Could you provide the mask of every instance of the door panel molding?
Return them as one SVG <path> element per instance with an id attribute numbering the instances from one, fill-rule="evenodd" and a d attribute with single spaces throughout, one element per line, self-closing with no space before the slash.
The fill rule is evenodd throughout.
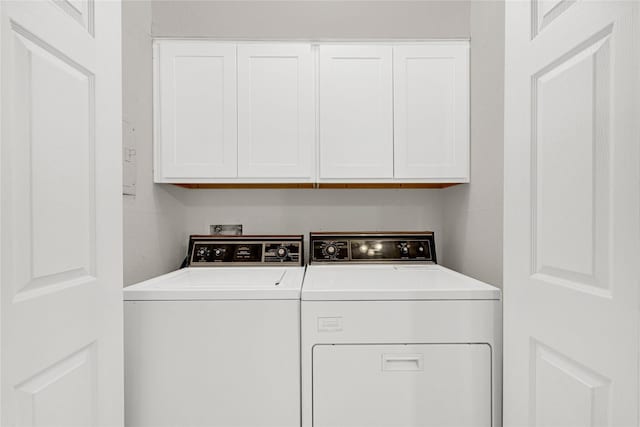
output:
<path id="1" fill-rule="evenodd" d="M 562 410 L 563 425 L 602 426 L 610 425 L 609 418 L 611 398 L 611 380 L 573 359 L 531 338 L 530 400 L 531 416 L 531 426 L 544 425 L 551 425 L 558 422 L 555 414 L 550 417 L 549 412 Z M 562 399 L 571 400 L 572 405 L 566 405 L 563 409 L 559 403 Z"/>
<path id="2" fill-rule="evenodd" d="M 51 0 L 63 11 L 85 29 L 92 36 L 94 36 L 95 12 L 94 0 Z"/>
<path id="3" fill-rule="evenodd" d="M 96 425 L 97 408 L 96 404 L 97 386 L 94 363 L 95 353 L 95 342 L 87 346 L 62 359 L 15 386 L 16 400 L 19 421 L 19 426 L 36 426 L 41 425 L 42 420 L 50 420 L 55 417 L 59 425 L 83 427 Z M 72 402 L 68 402 L 69 406 L 61 408 L 51 401 L 56 393 L 73 391 L 75 398 Z"/>
<path id="4" fill-rule="evenodd" d="M 531 80 L 531 165 L 532 247 L 531 274 L 537 279 L 584 289 L 605 295 L 610 295 L 609 265 L 611 228 L 610 169 L 610 86 L 611 61 L 609 41 L 613 27 L 609 25 L 534 74 Z M 571 162 L 571 173 L 567 173 L 567 162 Z"/>
<path id="5" fill-rule="evenodd" d="M 42 288 L 52 286 L 49 292 L 95 280 L 96 253 L 95 240 L 96 208 L 95 165 L 95 77 L 93 73 L 15 22 L 11 22 L 14 52 L 11 56 L 15 84 L 10 101 L 15 107 L 12 112 L 15 138 L 21 142 L 16 148 L 16 154 L 12 163 L 14 186 L 9 193 L 13 203 L 14 219 L 27 213 L 28 221 L 17 222 L 11 233 L 17 251 L 13 265 L 16 288 L 15 300 L 19 301 L 42 294 Z M 49 174 L 49 168 L 57 168 L 50 162 L 60 150 L 72 153 L 64 173 Z M 60 241 L 70 240 L 70 251 L 56 251 Z M 47 123 L 61 106 L 67 111 L 54 122 Z M 50 138 L 62 130 L 59 138 Z"/>
<path id="6" fill-rule="evenodd" d="M 531 0 L 531 15 L 532 19 L 531 30 L 531 39 L 535 38 L 542 30 L 553 22 L 557 18 L 561 15 L 573 4 L 578 0 L 556 0 L 552 1 L 548 0 Z M 551 7 L 544 5 L 547 3 L 551 3 Z"/>

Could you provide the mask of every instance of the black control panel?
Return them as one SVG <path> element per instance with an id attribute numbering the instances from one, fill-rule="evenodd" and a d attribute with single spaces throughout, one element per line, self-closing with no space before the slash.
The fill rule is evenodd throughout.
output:
<path id="1" fill-rule="evenodd" d="M 222 236 L 195 235 L 190 236 L 188 258 L 189 267 L 200 266 L 266 265 L 279 265 L 302 266 L 304 261 L 303 254 L 303 239 L 302 235 L 288 236 Z"/>
<path id="2" fill-rule="evenodd" d="M 364 263 L 416 262 L 437 263 L 434 236 L 433 232 L 357 233 L 335 233 L 319 232 L 321 233 L 310 233 L 311 263 L 357 262 Z"/>

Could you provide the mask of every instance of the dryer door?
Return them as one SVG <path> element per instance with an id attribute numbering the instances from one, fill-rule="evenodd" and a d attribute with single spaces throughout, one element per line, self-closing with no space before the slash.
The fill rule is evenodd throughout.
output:
<path id="1" fill-rule="evenodd" d="M 316 345 L 313 351 L 313 427 L 337 426 L 398 427 L 428 426 L 439 427 L 491 427 L 491 347 L 486 344 L 418 344 L 366 345 Z"/>

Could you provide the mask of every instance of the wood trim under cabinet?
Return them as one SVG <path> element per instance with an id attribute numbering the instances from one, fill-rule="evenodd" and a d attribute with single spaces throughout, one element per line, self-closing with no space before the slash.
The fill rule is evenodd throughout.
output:
<path id="1" fill-rule="evenodd" d="M 439 189 L 461 184 L 462 183 L 319 183 L 316 188 L 325 189 Z"/>
<path id="2" fill-rule="evenodd" d="M 315 188 L 326 189 L 439 189 L 461 184 L 463 183 L 198 183 L 175 183 L 171 185 L 174 185 L 185 188 L 194 189 L 311 189 Z"/>
<path id="3" fill-rule="evenodd" d="M 289 188 L 298 189 L 311 189 L 315 187 L 315 183 L 202 183 L 198 184 L 194 183 L 175 183 L 174 185 L 185 188 L 194 189 L 285 189 Z"/>

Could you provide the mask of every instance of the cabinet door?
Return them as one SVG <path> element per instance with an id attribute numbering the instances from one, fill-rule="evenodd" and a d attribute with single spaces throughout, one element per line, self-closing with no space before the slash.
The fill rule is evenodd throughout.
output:
<path id="1" fill-rule="evenodd" d="M 393 178 L 392 47 L 386 46 L 325 45 L 320 47 L 319 91 L 320 161 L 320 179 L 342 178 Z"/>
<path id="2" fill-rule="evenodd" d="M 451 179 L 467 180 L 469 173 L 469 86 L 468 43 L 451 44 L 394 46 L 394 157 L 396 178 Z"/>
<path id="3" fill-rule="evenodd" d="M 236 177 L 237 173 L 237 118 L 236 95 L 236 45 L 201 41 L 162 41 L 157 44 L 156 56 L 155 105 L 156 181 L 176 179 L 195 180 L 202 178 Z"/>
<path id="4" fill-rule="evenodd" d="M 257 45 L 238 45 L 238 177 L 265 178 L 311 178 L 312 155 L 314 148 L 315 128 L 312 61 L 310 44 L 255 44 Z"/>

